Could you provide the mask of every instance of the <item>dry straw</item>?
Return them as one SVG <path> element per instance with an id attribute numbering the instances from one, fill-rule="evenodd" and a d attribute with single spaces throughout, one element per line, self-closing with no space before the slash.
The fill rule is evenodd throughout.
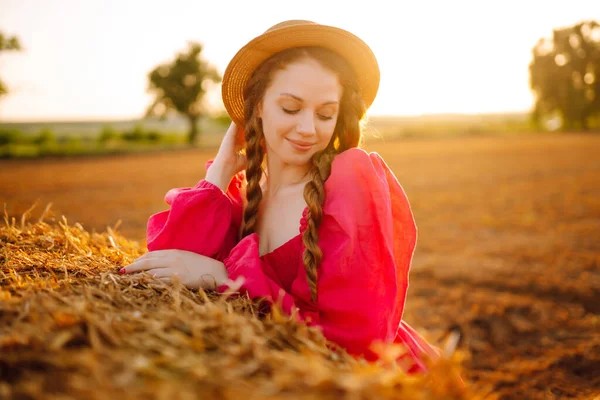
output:
<path id="1" fill-rule="evenodd" d="M 49 213 L 48 206 L 39 221 L 31 223 L 24 214 L 21 224 L 5 215 L 5 223 L 0 229 L 0 399 L 64 399 L 69 398 L 102 399 L 196 399 L 200 398 L 247 399 L 340 399 L 456 399 L 473 398 L 455 377 L 459 370 L 456 357 L 439 361 L 426 376 L 408 376 L 392 363 L 370 363 L 356 359 L 327 343 L 318 329 L 307 326 L 281 313 L 277 307 L 267 314 L 261 304 L 240 296 L 220 296 L 212 292 L 192 291 L 178 284 L 168 285 L 149 277 L 119 276 L 117 270 L 145 252 L 140 245 L 119 235 L 114 228 L 102 233 L 89 233 L 79 224 L 69 225 L 65 218 L 47 225 L 43 220 Z M 383 348 L 382 352 L 398 350 Z"/>

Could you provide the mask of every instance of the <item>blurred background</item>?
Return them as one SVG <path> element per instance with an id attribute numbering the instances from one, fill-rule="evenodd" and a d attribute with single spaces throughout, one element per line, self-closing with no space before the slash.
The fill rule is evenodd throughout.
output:
<path id="1" fill-rule="evenodd" d="M 0 149 L 1 157 L 67 153 L 51 146 L 53 140 L 75 135 L 85 142 L 97 138 L 104 145 L 84 150 L 71 143 L 70 152 L 102 151 L 101 147 L 130 148 L 142 141 L 172 145 L 191 131 L 190 121 L 196 129 L 194 144 L 214 145 L 227 122 L 220 97 L 220 77 L 229 61 L 242 45 L 271 26 L 285 19 L 307 19 L 344 28 L 360 36 L 372 47 L 381 65 L 381 88 L 370 110 L 370 133 L 388 137 L 442 134 L 597 128 L 597 65 L 599 32 L 594 22 L 600 20 L 600 8 L 591 0 L 570 2 L 568 7 L 558 1 L 505 2 L 487 3 L 461 0 L 450 3 L 438 1 L 388 3 L 384 1 L 371 1 L 367 7 L 337 1 L 323 2 L 309 0 L 293 8 L 282 7 L 277 1 L 233 2 L 205 2 L 177 0 L 166 5 L 156 1 L 71 1 L 2 0 L 0 16 L 1 52 L 0 145 L 21 144 Z M 186 88 L 182 99 L 169 98 L 178 84 Z M 38 135 L 37 146 L 26 146 L 27 139 L 20 136 Z"/>
<path id="2" fill-rule="evenodd" d="M 408 195 L 419 231 L 404 319 L 436 344 L 452 331 L 460 333 L 459 349 L 468 351 L 466 378 L 507 399 L 595 398 L 600 392 L 600 134 L 600 6 L 597 0 L 547 1 L 370 1 L 366 3 L 306 0 L 292 5 L 276 1 L 226 1 L 0 0 L 0 202 L 4 204 L 6 223 L 26 217 L 64 218 L 91 231 L 104 231 L 108 226 L 144 246 L 146 222 L 150 215 L 167 208 L 162 197 L 172 187 L 192 186 L 205 175 L 205 162 L 213 156 L 230 121 L 220 99 L 220 79 L 227 64 L 240 47 L 275 24 L 287 19 L 306 19 L 347 29 L 365 40 L 374 50 L 381 67 L 381 87 L 366 124 L 364 148 L 380 153 L 393 170 Z"/>

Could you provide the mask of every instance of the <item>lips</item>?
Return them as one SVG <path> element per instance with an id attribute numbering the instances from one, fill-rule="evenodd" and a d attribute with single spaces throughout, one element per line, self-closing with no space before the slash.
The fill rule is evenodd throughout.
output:
<path id="1" fill-rule="evenodd" d="M 305 151 L 309 150 L 314 144 L 314 143 L 299 141 L 294 140 L 287 138 L 287 139 L 294 148 L 298 150 Z"/>
<path id="2" fill-rule="evenodd" d="M 311 146 L 315 143 L 305 142 L 299 141 L 290 139 L 288 138 L 289 141 L 300 146 Z"/>

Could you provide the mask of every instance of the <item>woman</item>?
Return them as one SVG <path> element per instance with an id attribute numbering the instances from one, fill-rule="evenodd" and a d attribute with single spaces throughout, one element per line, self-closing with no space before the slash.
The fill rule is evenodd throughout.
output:
<path id="1" fill-rule="evenodd" d="M 424 356 L 435 358 L 437 353 L 413 330 L 401 320 L 408 283 L 408 274 L 416 242 L 417 231 L 409 203 L 401 186 L 380 156 L 358 148 L 361 137 L 360 121 L 375 97 L 379 83 L 379 69 L 373 53 L 365 43 L 347 31 L 306 21 L 287 21 L 273 27 L 244 46 L 230 62 L 223 79 L 223 101 L 233 122 L 225 135 L 214 162 L 208 163 L 206 177 L 192 188 L 172 189 L 165 197 L 171 209 L 151 216 L 148 223 L 147 242 L 149 252 L 121 271 L 125 273 L 148 272 L 159 279 L 168 280 L 175 274 L 187 287 L 228 289 L 232 281 L 244 282 L 236 289 L 252 297 L 281 302 L 285 312 L 295 312 L 310 324 L 320 326 L 325 337 L 345 348 L 350 354 L 363 355 L 370 361 L 378 357 L 371 347 L 375 341 L 404 343 L 409 351 L 404 357 L 412 360 L 408 372 L 426 371 Z"/>

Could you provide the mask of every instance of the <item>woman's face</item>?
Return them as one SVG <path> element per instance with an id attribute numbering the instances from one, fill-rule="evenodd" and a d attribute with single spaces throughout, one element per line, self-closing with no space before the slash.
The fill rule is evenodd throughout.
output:
<path id="1" fill-rule="evenodd" d="M 262 123 L 267 149 L 267 157 L 275 157 L 285 164 L 302 165 L 309 163 L 312 156 L 326 147 L 332 137 L 337 120 L 342 92 L 342 88 L 336 75 L 323 67 L 315 59 L 305 58 L 289 64 L 283 69 L 274 72 L 270 86 L 266 89 L 262 102 L 259 107 L 259 115 L 262 119 Z"/>

